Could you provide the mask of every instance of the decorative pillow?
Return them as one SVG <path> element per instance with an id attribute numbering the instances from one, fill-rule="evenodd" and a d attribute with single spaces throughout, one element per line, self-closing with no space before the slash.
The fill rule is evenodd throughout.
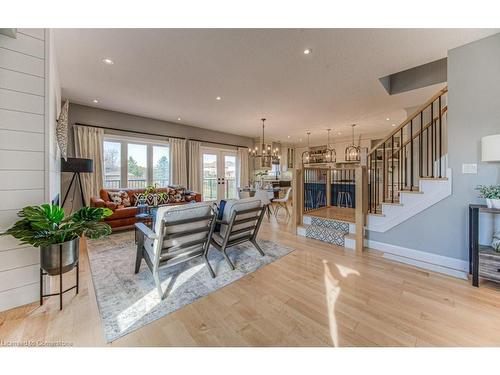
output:
<path id="1" fill-rule="evenodd" d="M 134 196 L 135 205 L 136 207 L 139 203 L 139 199 L 143 199 L 143 197 L 146 201 L 145 203 L 150 206 L 153 206 L 155 203 L 155 198 L 156 196 L 158 206 L 159 205 L 161 205 L 169 203 L 169 198 L 168 194 L 159 194 L 155 193 L 149 194 L 139 193 L 135 193 Z"/>
<path id="2" fill-rule="evenodd" d="M 108 194 L 111 202 L 112 202 L 117 205 L 117 206 L 122 205 L 125 207 L 127 207 L 131 206 L 130 198 L 126 192 L 124 191 L 121 191 L 117 192 L 109 192 Z"/>

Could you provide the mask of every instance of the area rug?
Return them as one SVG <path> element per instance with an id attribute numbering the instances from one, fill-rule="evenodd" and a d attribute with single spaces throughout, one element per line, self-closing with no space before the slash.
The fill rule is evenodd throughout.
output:
<path id="1" fill-rule="evenodd" d="M 163 290 L 168 290 L 167 298 L 160 300 L 152 275 L 143 260 L 139 274 L 134 274 L 134 270 L 136 249 L 133 232 L 124 232 L 112 235 L 102 240 L 88 241 L 88 252 L 92 277 L 106 340 L 110 342 L 187 305 L 290 253 L 294 249 L 265 240 L 257 240 L 267 256 L 262 257 L 250 243 L 240 244 L 228 250 L 228 254 L 237 268 L 232 272 L 219 251 L 213 248 L 209 251 L 209 260 L 217 276 L 215 279 L 211 277 L 201 257 L 173 267 L 161 269 L 160 274 Z"/>

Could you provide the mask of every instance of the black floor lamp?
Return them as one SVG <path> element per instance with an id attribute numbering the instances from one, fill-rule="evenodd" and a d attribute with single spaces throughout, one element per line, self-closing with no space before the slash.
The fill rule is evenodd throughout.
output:
<path id="1" fill-rule="evenodd" d="M 68 158 L 67 161 L 61 158 L 61 172 L 72 172 L 73 174 L 71 181 L 69 185 L 66 193 L 62 202 L 62 207 L 64 207 L 65 202 L 72 187 L 76 180 L 78 180 L 78 184 L 75 188 L 79 186 L 80 191 L 81 195 L 82 205 L 86 207 L 86 204 L 82 186 L 82 183 L 80 173 L 93 173 L 93 159 L 77 158 Z"/>

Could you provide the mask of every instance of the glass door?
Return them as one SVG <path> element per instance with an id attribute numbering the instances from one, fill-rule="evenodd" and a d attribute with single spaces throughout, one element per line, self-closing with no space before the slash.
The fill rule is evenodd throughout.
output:
<path id="1" fill-rule="evenodd" d="M 217 153 L 211 152 L 203 152 L 202 157 L 202 196 L 204 201 L 212 201 L 218 199 L 218 157 Z"/>
<path id="2" fill-rule="evenodd" d="M 223 199 L 234 199 L 238 198 L 237 191 L 237 158 L 235 153 L 223 152 L 224 172 L 224 177 L 221 185 L 223 189 Z"/>
<path id="3" fill-rule="evenodd" d="M 237 178 L 238 172 L 237 153 L 224 150 L 207 148 L 202 150 L 202 184 L 203 190 L 202 192 L 204 201 L 219 201 L 222 199 L 234 199 L 238 197 L 237 190 Z"/>

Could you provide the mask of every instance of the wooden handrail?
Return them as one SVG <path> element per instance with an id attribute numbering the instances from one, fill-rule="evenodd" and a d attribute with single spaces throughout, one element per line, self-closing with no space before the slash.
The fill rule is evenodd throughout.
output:
<path id="1" fill-rule="evenodd" d="M 419 108 L 412 116 L 410 116 L 387 136 L 374 147 L 370 151 L 367 155 L 371 155 L 373 153 L 386 142 L 394 135 L 398 133 L 402 128 L 408 124 L 435 101 L 441 96 L 448 92 L 448 88 L 447 86 L 439 91 Z"/>

